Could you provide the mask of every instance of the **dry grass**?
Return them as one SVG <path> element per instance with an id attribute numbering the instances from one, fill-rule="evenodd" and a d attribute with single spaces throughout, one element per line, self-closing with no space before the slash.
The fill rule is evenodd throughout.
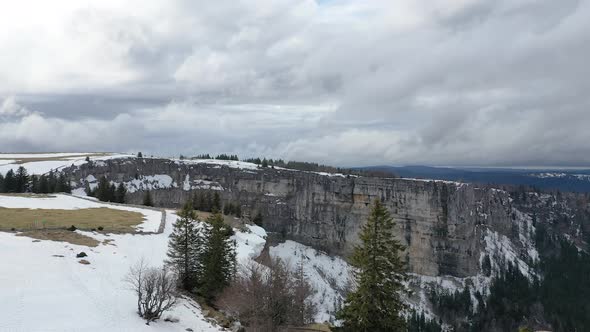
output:
<path id="1" fill-rule="evenodd" d="M 102 227 L 105 232 L 126 233 L 131 232 L 135 232 L 135 226 L 139 225 L 145 218 L 141 213 L 107 208 L 95 208 L 72 210 L 50 209 L 0 208 L 0 230 L 17 230 L 21 231 L 55 229 L 64 229 L 73 225 L 77 228 L 83 230 L 90 230 Z"/>
<path id="2" fill-rule="evenodd" d="M 222 214 L 224 218 L 224 222 L 229 225 L 233 227 L 238 227 L 244 223 L 240 220 L 242 219 L 237 219 L 232 215 L 224 215 Z M 214 213 L 197 210 L 195 210 L 195 212 L 200 220 L 207 220 Z"/>
<path id="3" fill-rule="evenodd" d="M 48 240 L 55 241 L 66 242 L 77 245 L 92 247 L 96 247 L 99 243 L 96 239 L 70 231 L 66 230 L 32 230 L 16 234 L 19 236 L 23 236 L 32 238 L 40 240 Z"/>

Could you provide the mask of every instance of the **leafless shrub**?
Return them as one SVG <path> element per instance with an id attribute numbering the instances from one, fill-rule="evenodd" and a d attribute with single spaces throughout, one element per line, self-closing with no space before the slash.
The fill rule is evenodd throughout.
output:
<path id="1" fill-rule="evenodd" d="M 166 267 L 159 268 L 149 267 L 142 260 L 131 268 L 125 279 L 135 292 L 137 296 L 137 311 L 140 317 L 145 318 L 147 326 L 151 322 L 160 319 L 163 313 L 171 308 L 176 304 L 177 300 L 176 288 L 177 282 L 175 275 L 169 271 Z"/>
<path id="2" fill-rule="evenodd" d="M 267 266 L 263 266 L 254 262 L 240 268 L 240 272 L 232 282 L 217 299 L 216 304 L 228 315 L 238 320 L 247 327 L 248 331 L 280 331 L 283 326 L 302 326 L 312 322 L 317 310 L 311 299 L 315 291 L 307 281 L 302 268 L 297 268 L 295 272 L 291 272 L 288 265 L 278 258 L 271 258 Z"/>

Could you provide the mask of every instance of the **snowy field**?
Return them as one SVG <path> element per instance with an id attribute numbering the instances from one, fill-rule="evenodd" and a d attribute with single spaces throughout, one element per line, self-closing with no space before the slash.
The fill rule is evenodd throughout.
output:
<path id="1" fill-rule="evenodd" d="M 129 268 L 143 258 L 150 266 L 161 266 L 166 257 L 168 238 L 177 217 L 174 211 L 167 211 L 166 227 L 162 234 L 142 235 L 105 235 L 88 232 L 80 232 L 101 241 L 99 247 L 91 248 L 60 242 L 47 241 L 33 242 L 32 238 L 18 237 L 11 233 L 0 232 L 0 314 L 0 331 L 62 332 L 85 331 L 180 331 L 191 329 L 196 332 L 223 331 L 205 319 L 198 304 L 189 299 L 182 299 L 179 304 L 163 316 L 179 319 L 176 323 L 159 321 L 147 326 L 135 312 L 136 297 L 123 280 Z M 63 195 L 53 199 L 44 199 L 0 196 L 0 206 L 50 208 L 86 208 L 98 203 Z M 261 227 L 248 226 L 247 232 L 235 232 L 240 261 L 258 256 L 264 247 L 266 233 Z M 82 251 L 87 252 L 90 265 L 81 265 L 75 255 Z M 138 209 L 147 216 L 157 211 Z M 107 239 L 113 241 L 108 244 L 102 243 Z"/>
<path id="2" fill-rule="evenodd" d="M 129 154 L 103 154 L 97 155 L 94 153 L 54 153 L 32 154 L 6 154 L 2 153 L 0 156 L 0 173 L 4 174 L 11 169 L 15 170 L 21 166 L 27 169 L 29 174 L 43 174 L 73 165 L 78 166 L 86 163 L 86 156 L 90 156 L 91 161 L 97 161 L 121 158 L 128 158 L 134 156 Z"/>

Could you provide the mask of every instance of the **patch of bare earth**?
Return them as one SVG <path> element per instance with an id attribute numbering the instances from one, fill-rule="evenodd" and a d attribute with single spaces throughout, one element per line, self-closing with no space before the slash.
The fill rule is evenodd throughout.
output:
<path id="1" fill-rule="evenodd" d="M 96 247 L 100 242 L 95 239 L 72 231 L 64 230 L 31 230 L 16 234 L 16 236 L 21 236 L 28 237 L 40 240 L 47 240 L 63 242 L 72 243 L 70 244 L 92 247 Z"/>

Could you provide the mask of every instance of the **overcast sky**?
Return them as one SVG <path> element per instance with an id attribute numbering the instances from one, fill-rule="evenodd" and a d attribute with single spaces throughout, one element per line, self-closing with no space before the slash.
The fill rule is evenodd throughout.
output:
<path id="1" fill-rule="evenodd" d="M 0 1 L 0 151 L 96 151 L 141 152 L 166 156 L 221 152 L 319 162 L 345 166 L 379 164 L 477 165 L 484 166 L 535 165 L 590 166 L 590 1 L 560 0 L 401 0 L 215 0 L 106 0 Z"/>

